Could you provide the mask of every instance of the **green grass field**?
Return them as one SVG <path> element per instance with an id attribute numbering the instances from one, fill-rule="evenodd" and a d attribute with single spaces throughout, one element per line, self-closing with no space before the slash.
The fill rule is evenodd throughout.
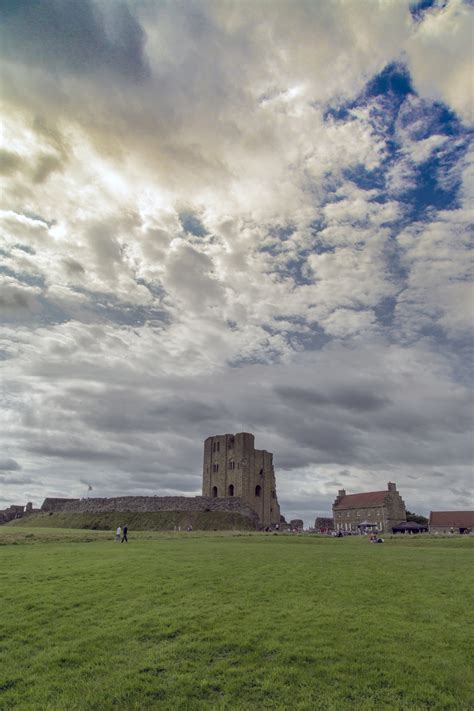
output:
<path id="1" fill-rule="evenodd" d="M 95 709 L 283 709 L 287 710 L 412 709 L 467 711 L 474 709 L 472 624 L 473 538 L 392 538 L 383 545 L 370 545 L 366 539 L 330 539 L 308 536 L 246 534 L 133 534 L 129 545 L 114 544 L 106 532 L 38 529 L 4 526 L 0 530 L 0 709 Z"/>

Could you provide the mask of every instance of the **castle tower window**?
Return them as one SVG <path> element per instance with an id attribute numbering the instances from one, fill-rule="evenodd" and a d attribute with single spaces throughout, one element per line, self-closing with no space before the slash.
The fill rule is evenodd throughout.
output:
<path id="1" fill-rule="evenodd" d="M 261 486 L 259 485 L 257 485 L 255 489 L 255 495 L 256 497 L 260 497 L 261 495 Z"/>
<path id="2" fill-rule="evenodd" d="M 212 489 L 212 495 L 213 497 L 217 497 L 218 495 L 218 491 L 216 486 L 215 485 Z"/>
<path id="3" fill-rule="evenodd" d="M 233 497 L 234 495 L 234 485 L 232 484 L 230 484 L 228 488 L 228 493 L 229 497 Z"/>
<path id="4" fill-rule="evenodd" d="M 220 464 L 216 463 L 214 464 L 213 465 L 213 472 L 218 472 L 219 470 L 219 465 Z"/>

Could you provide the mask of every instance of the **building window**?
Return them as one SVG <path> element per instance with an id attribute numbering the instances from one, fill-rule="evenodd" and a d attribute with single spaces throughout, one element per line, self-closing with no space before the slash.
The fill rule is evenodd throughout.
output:
<path id="1" fill-rule="evenodd" d="M 218 491 L 216 486 L 215 485 L 212 489 L 212 497 L 217 497 L 218 495 Z"/>
<path id="2" fill-rule="evenodd" d="M 273 489 L 271 494 L 273 499 L 277 498 L 276 497 L 276 494 L 274 490 Z"/>
<path id="3" fill-rule="evenodd" d="M 219 465 L 220 464 L 216 463 L 214 464 L 213 465 L 213 472 L 218 472 L 219 470 Z"/>
<path id="4" fill-rule="evenodd" d="M 261 468 L 259 474 L 261 475 L 259 476 L 264 476 L 264 472 L 263 468 Z"/>
<path id="5" fill-rule="evenodd" d="M 256 497 L 260 497 L 261 495 L 261 489 L 260 485 L 257 485 L 255 489 L 255 495 Z"/>
<path id="6" fill-rule="evenodd" d="M 234 439 L 235 438 L 231 437 L 228 442 L 228 447 L 229 449 L 233 449 L 234 447 Z"/>
<path id="7" fill-rule="evenodd" d="M 234 461 L 230 461 L 228 465 L 229 470 L 234 470 L 235 468 L 235 463 Z"/>
<path id="8" fill-rule="evenodd" d="M 234 485 L 232 484 L 230 484 L 228 488 L 228 493 L 229 497 L 233 497 L 234 495 Z"/>
<path id="9" fill-rule="evenodd" d="M 220 443 L 218 440 L 217 445 L 217 450 L 215 451 L 219 452 L 220 450 Z"/>

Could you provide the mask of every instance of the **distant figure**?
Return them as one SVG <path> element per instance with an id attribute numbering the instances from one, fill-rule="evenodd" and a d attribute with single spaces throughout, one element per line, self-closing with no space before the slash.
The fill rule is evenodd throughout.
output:
<path id="1" fill-rule="evenodd" d="M 121 542 L 121 543 L 126 542 L 128 543 L 128 536 L 127 538 L 128 531 L 128 527 L 126 524 L 123 529 L 123 536 Z"/>
<path id="2" fill-rule="evenodd" d="M 121 527 L 119 526 L 116 531 L 116 535 L 115 540 L 116 542 L 120 542 L 121 538 Z"/>

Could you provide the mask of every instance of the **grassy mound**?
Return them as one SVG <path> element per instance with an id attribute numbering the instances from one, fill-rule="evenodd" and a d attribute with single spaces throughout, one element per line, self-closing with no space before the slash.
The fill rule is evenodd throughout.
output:
<path id="1" fill-rule="evenodd" d="M 232 512 L 172 512 L 165 511 L 161 512 L 129 512 L 125 513 L 115 512 L 95 514 L 91 513 L 44 513 L 27 516 L 12 522 L 8 526 L 17 525 L 23 527 L 35 527 L 104 530 L 114 530 L 119 526 L 128 525 L 130 531 L 144 531 L 148 530 L 167 531 L 178 529 L 185 530 L 190 526 L 195 530 L 211 531 L 218 530 L 254 530 L 253 522 L 240 514 Z"/>

